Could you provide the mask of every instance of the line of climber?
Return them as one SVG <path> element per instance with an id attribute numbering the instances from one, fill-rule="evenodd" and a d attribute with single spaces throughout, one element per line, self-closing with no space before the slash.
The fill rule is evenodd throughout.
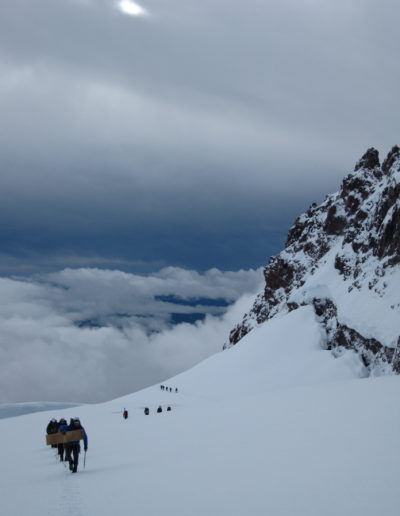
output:
<path id="1" fill-rule="evenodd" d="M 175 393 L 178 393 L 178 388 L 175 387 L 174 389 L 171 387 L 166 386 L 164 385 L 160 385 L 160 389 L 164 391 L 171 392 L 173 392 L 173 389 Z"/>

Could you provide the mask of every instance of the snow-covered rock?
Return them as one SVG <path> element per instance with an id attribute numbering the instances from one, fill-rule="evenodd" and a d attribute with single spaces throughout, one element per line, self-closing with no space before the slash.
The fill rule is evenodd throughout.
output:
<path id="1" fill-rule="evenodd" d="M 288 235 L 286 246 L 280 254 L 272 258 L 264 270 L 265 290 L 257 297 L 251 310 L 231 332 L 229 339 L 224 348 L 231 347 L 256 327 L 268 320 L 307 305 L 312 306 L 325 333 L 324 346 L 338 356 L 346 349 L 356 350 L 370 374 L 400 373 L 400 148 L 395 145 L 381 166 L 378 151 L 372 148 L 368 150 L 356 165 L 355 170 L 344 179 L 339 191 L 327 197 L 321 205 L 312 204 L 307 212 L 298 217 Z"/>

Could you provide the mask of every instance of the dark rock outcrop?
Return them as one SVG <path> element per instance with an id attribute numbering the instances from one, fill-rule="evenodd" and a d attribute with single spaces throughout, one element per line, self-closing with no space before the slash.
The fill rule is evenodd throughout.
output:
<path id="1" fill-rule="evenodd" d="M 400 266 L 400 148 L 395 146 L 380 166 L 378 150 L 369 148 L 356 165 L 354 172 L 345 177 L 338 192 L 328 196 L 320 206 L 312 204 L 307 212 L 298 217 L 289 232 L 285 248 L 279 255 L 272 257 L 264 270 L 265 290 L 257 297 L 251 310 L 231 332 L 229 339 L 224 348 L 234 345 L 255 327 L 280 313 L 290 312 L 303 304 L 311 304 L 326 332 L 328 350 L 351 349 L 356 351 L 367 368 L 375 370 L 381 366 L 400 373 L 400 336 L 396 344 L 388 346 L 347 326 L 337 315 L 338 310 L 332 299 L 307 296 L 300 303 L 297 297 L 306 281 L 311 277 L 326 263 L 332 263 L 332 270 L 341 277 L 347 291 L 366 288 L 375 296 L 385 297 L 387 286 L 384 276 Z M 400 310 L 400 293 L 399 302 L 392 310 Z M 399 312 L 399 331 L 400 335 L 400 316 Z"/>

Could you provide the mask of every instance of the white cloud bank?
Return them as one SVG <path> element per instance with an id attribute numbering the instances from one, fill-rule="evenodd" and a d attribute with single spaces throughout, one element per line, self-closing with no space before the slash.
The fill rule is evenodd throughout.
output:
<path id="1" fill-rule="evenodd" d="M 214 269 L 202 273 L 170 267 L 150 276 L 141 276 L 115 271 L 92 269 L 69 269 L 27 280 L 4 278 L 0 279 L 0 361 L 2 368 L 0 379 L 0 402 L 45 401 L 65 401 L 94 402 L 113 398 L 163 380 L 188 368 L 221 349 L 232 327 L 249 307 L 261 283 L 261 270 L 224 272 Z M 154 296 L 173 295 L 183 299 L 203 298 L 228 300 L 235 303 L 227 309 L 213 306 L 189 306 L 157 301 Z M 192 324 L 183 323 L 176 326 L 170 324 L 168 315 L 172 312 L 184 313 L 199 312 L 207 313 L 205 320 Z M 77 322 L 97 320 L 99 327 L 80 327 Z"/>

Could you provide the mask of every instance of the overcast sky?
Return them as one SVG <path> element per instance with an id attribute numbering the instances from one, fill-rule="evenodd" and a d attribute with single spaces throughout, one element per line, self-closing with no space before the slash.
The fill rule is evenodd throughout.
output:
<path id="1" fill-rule="evenodd" d="M 368 147 L 375 146 L 384 154 L 399 141 L 398 93 L 400 73 L 398 64 L 400 4 L 394 1 L 342 0 L 137 0 L 141 10 L 127 0 L 122 5 L 116 0 L 5 0 L 0 3 L 0 274 L 39 272 L 77 266 L 106 267 L 138 272 L 155 271 L 170 265 L 205 270 L 214 266 L 224 270 L 263 266 L 270 255 L 280 251 L 291 223 L 309 204 L 338 189 L 342 179 Z"/>

